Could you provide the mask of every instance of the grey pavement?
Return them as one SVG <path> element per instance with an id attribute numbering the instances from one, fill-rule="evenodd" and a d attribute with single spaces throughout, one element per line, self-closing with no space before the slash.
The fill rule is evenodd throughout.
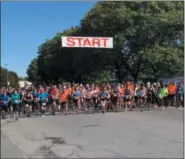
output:
<path id="1" fill-rule="evenodd" d="M 11 142 L 9 138 L 7 138 L 2 132 L 1 134 L 1 158 L 25 158 L 24 154 L 20 149 L 20 148 Z"/>
<path id="2" fill-rule="evenodd" d="M 141 112 L 137 111 L 124 113 L 123 112 L 117 113 L 93 114 L 85 114 L 62 116 L 63 115 L 49 116 L 45 116 L 45 118 L 36 117 L 30 118 L 23 118 L 16 122 L 10 121 L 2 125 L 1 129 L 4 135 L 1 138 L 1 150 L 3 155 L 5 156 L 9 155 L 8 152 L 15 152 L 13 154 L 25 156 L 28 158 L 59 158 L 57 157 L 66 158 L 121 158 L 132 157 L 143 158 L 147 157 L 154 158 L 183 158 L 183 109 L 168 108 L 163 111 L 159 108 L 148 111 Z"/>

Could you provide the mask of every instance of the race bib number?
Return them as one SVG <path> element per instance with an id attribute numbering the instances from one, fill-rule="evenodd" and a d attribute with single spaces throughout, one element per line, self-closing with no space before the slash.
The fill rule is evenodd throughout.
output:
<path id="1" fill-rule="evenodd" d="M 125 98 L 128 99 L 131 97 L 128 95 L 126 95 Z"/>
<path id="2" fill-rule="evenodd" d="M 3 104 L 7 104 L 7 101 L 3 101 Z"/>
<path id="3" fill-rule="evenodd" d="M 161 100 L 163 97 L 160 93 L 158 96 Z"/>
<path id="4" fill-rule="evenodd" d="M 75 100 L 78 100 L 78 97 L 74 97 Z"/>

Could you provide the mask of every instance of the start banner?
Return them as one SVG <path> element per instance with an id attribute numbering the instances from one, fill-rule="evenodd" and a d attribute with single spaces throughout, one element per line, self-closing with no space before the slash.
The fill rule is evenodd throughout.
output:
<path id="1" fill-rule="evenodd" d="M 85 48 L 113 48 L 113 38 L 111 37 L 80 37 L 66 36 L 62 36 L 61 39 L 62 43 L 62 47 L 67 47 L 72 48 L 76 47 Z"/>

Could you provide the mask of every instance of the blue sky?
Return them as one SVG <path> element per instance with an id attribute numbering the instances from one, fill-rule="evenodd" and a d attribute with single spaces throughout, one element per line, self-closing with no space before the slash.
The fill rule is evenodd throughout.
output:
<path id="1" fill-rule="evenodd" d="M 46 39 L 51 38 L 58 32 L 61 32 L 65 29 L 78 25 L 80 21 L 88 10 L 92 8 L 95 2 L 64 2 L 59 2 L 1 2 L 1 65 L 3 66 L 8 65 L 8 69 L 17 72 L 19 76 L 26 76 L 26 71 L 29 64 L 31 60 L 37 56 L 38 46 L 46 40 Z"/>

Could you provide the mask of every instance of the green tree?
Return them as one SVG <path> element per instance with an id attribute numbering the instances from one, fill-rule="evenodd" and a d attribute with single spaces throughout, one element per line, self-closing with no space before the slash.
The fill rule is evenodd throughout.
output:
<path id="1" fill-rule="evenodd" d="M 114 48 L 112 51 L 112 56 L 115 56 L 115 60 L 114 67 L 119 78 L 121 76 L 119 75 L 122 70 L 127 70 L 132 77 L 137 81 L 141 72 L 143 73 L 143 70 L 141 70 L 143 64 L 146 65 L 144 59 L 143 59 L 146 55 L 146 49 L 154 47 L 157 44 L 161 46 L 168 47 L 174 44 L 177 39 L 183 39 L 183 29 L 184 25 L 183 14 L 184 7 L 183 4 L 184 2 L 146 2 L 147 1 L 141 2 L 128 2 L 98 2 L 93 9 L 90 10 L 85 17 L 81 22 L 81 26 L 86 32 L 96 32 L 103 36 L 110 36 L 114 37 Z"/>
<path id="2" fill-rule="evenodd" d="M 171 75 L 178 74 L 178 70 L 183 70 L 183 54 L 184 49 L 182 40 L 184 39 L 184 19 L 183 15 L 184 9 L 184 2 L 180 1 L 147 1 L 129 2 L 125 1 L 121 2 L 101 2 L 97 2 L 97 3 L 84 17 L 81 21 L 80 26 L 70 28 L 61 33 L 57 33 L 56 36 L 48 40 L 41 44 L 38 50 L 38 57 L 35 61 L 31 63 L 28 69 L 28 75 L 30 80 L 35 81 L 39 79 L 46 82 L 57 82 L 60 80 L 75 82 L 83 82 L 98 81 L 96 80 L 102 81 L 111 79 L 110 72 L 116 76 L 120 82 L 123 80 L 131 77 L 135 82 L 148 76 L 154 79 L 164 75 Z M 61 48 L 61 36 L 97 36 L 114 37 L 114 49 L 100 49 L 78 48 Z M 160 69 L 159 65 L 164 67 Z M 178 42 L 180 39 L 181 43 Z"/>
<path id="3" fill-rule="evenodd" d="M 19 78 L 16 72 L 10 71 L 8 72 L 8 76 L 9 82 L 11 87 L 15 87 L 13 88 L 20 86 L 18 85 L 19 81 Z"/>
<path id="4" fill-rule="evenodd" d="M 16 72 L 10 71 L 7 72 L 7 69 L 0 67 L 0 87 L 7 86 L 7 80 L 9 82 L 10 86 L 14 87 L 18 87 L 19 78 Z"/>
<path id="5" fill-rule="evenodd" d="M 152 69 L 152 72 L 156 79 L 157 79 L 160 77 L 167 77 L 184 74 L 184 70 L 183 68 L 184 63 L 182 59 L 184 59 L 184 52 L 180 49 L 177 48 L 163 47 L 156 45 L 155 47 L 151 49 L 147 49 L 145 59 L 149 65 Z"/>
<path id="6" fill-rule="evenodd" d="M 35 82 L 36 81 L 40 81 L 40 76 L 38 75 L 38 71 L 37 58 L 36 58 L 32 60 L 27 70 L 28 80 Z"/>

